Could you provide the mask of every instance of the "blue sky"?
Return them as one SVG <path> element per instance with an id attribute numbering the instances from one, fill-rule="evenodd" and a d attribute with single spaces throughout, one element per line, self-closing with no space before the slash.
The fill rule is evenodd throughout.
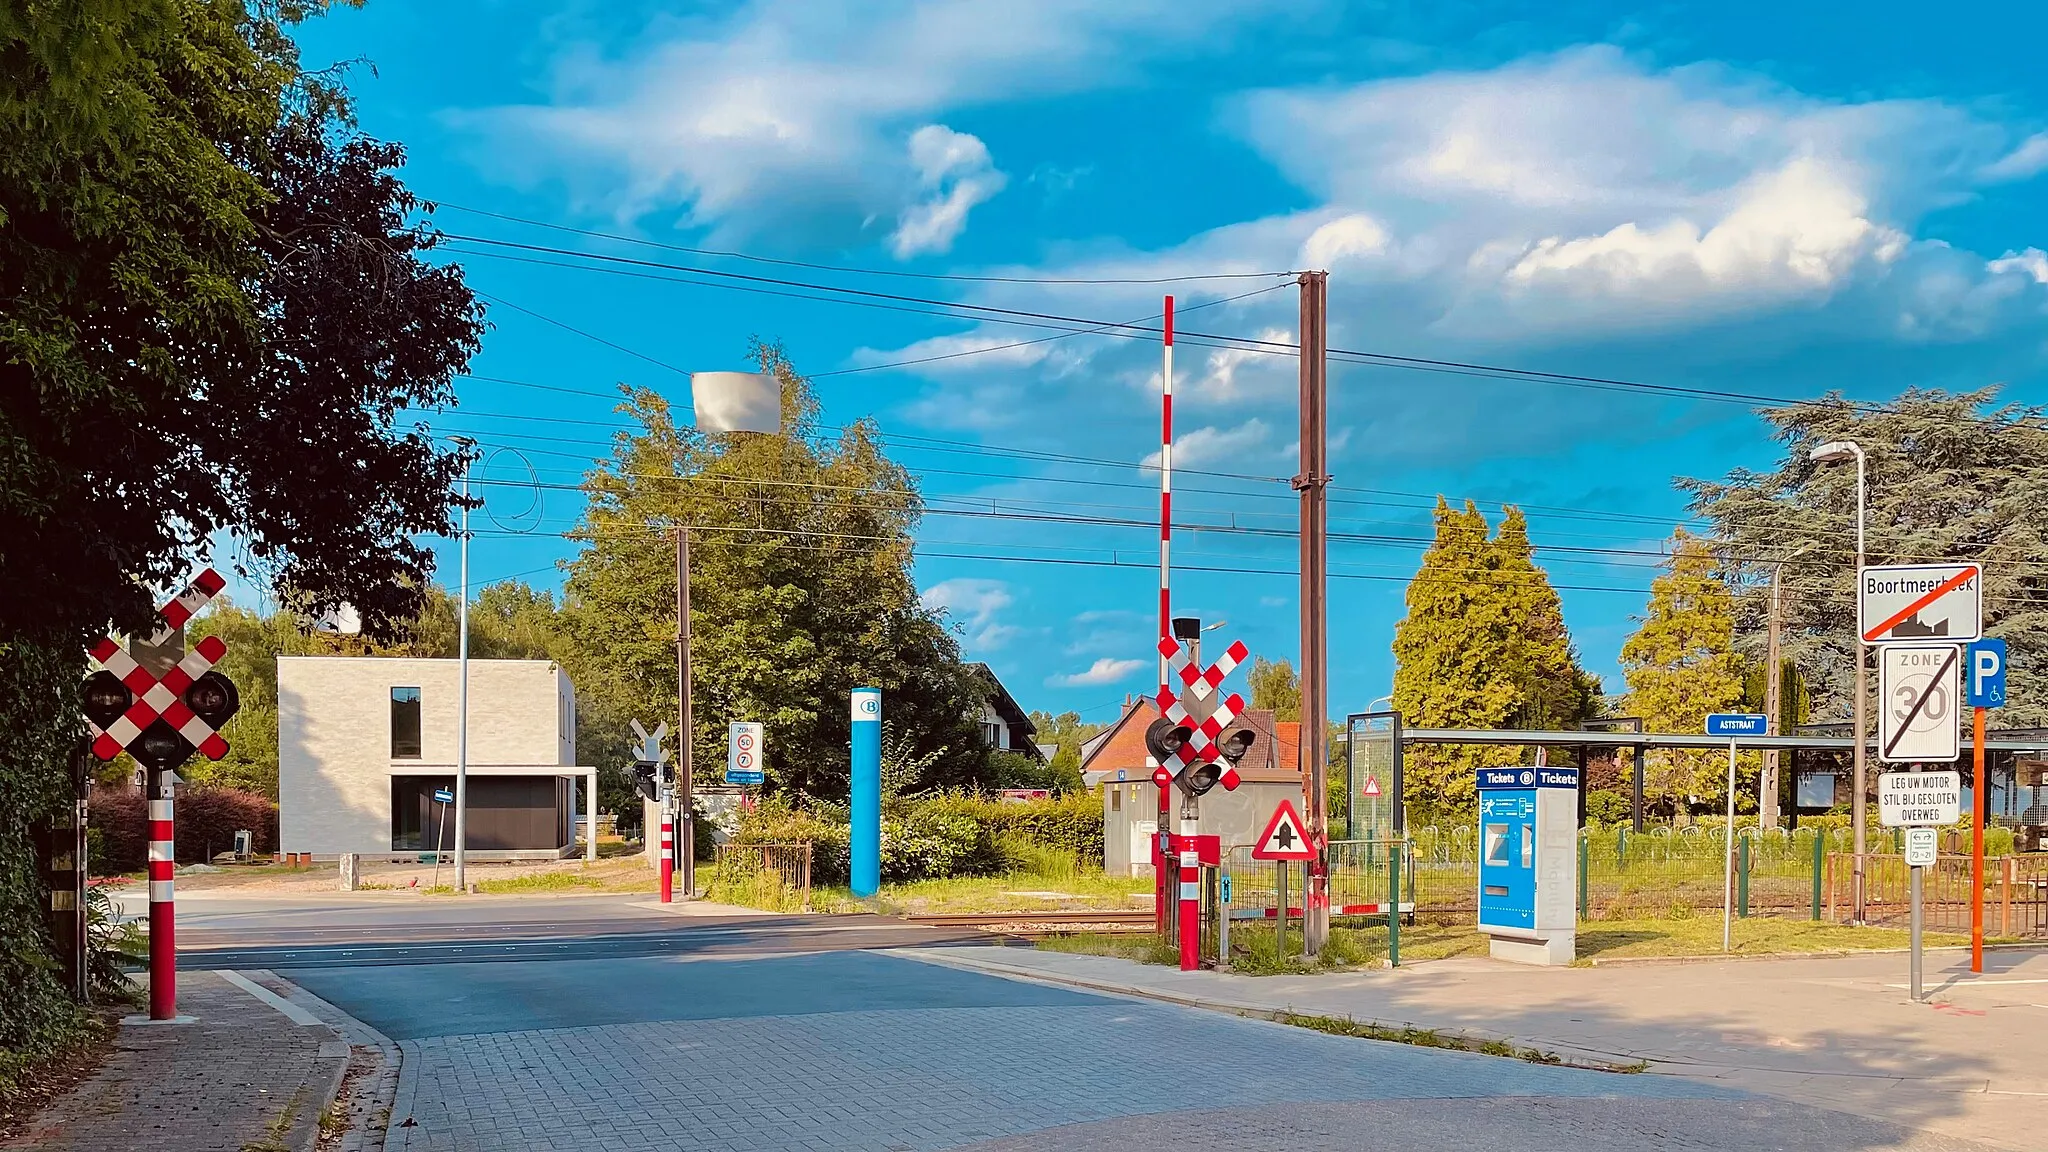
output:
<path id="1" fill-rule="evenodd" d="M 352 81 L 365 129 L 409 146 L 408 181 L 452 232 L 753 272 L 765 269 L 523 227 L 452 206 L 674 244 L 905 273 L 1125 280 L 1328 267 L 1333 347 L 1779 396 L 1889 397 L 1908 385 L 2007 386 L 2010 397 L 2042 401 L 2048 328 L 2048 81 L 2027 46 L 2048 35 L 2041 5 L 1763 4 L 1434 5 L 1037 0 L 1030 4 L 779 2 L 675 6 L 373 1 L 303 29 L 307 64 L 363 59 Z M 602 394 L 622 380 L 686 396 L 682 369 L 737 368 L 749 335 L 781 339 L 819 384 L 828 424 L 872 415 L 938 510 L 1035 512 L 1137 521 L 1125 527 L 936 514 L 922 530 L 918 586 L 959 620 L 968 655 L 991 662 L 1023 704 L 1103 718 L 1153 676 L 1156 483 L 1157 345 L 1090 334 L 1007 348 L 1054 332 L 513 262 L 460 248 L 473 285 L 500 303 L 458 411 L 432 422 L 500 447 L 480 476 L 574 483 L 619 420 Z M 1656 549 L 1685 515 L 1671 478 L 1774 463 L 1761 423 L 1739 404 L 1332 363 L 1332 711 L 1356 710 L 1387 689 L 1391 636 L 1437 493 L 1526 507 L 1537 544 L 1617 552 L 1542 552 L 1587 665 L 1619 688 L 1616 654 L 1645 601 Z M 1266 655 L 1295 655 L 1298 612 L 1293 567 L 1295 384 L 1291 358 L 1182 344 L 1176 366 L 1178 519 L 1279 533 L 1177 531 L 1178 575 L 1174 601 Z M 1063 315 L 1130 322 L 1158 312 L 1160 286 L 919 280 L 782 269 L 794 278 Z M 577 495 L 489 487 L 471 571 L 556 586 Z M 1185 329 L 1293 340 L 1291 288 L 1220 303 L 1266 280 L 1176 283 Z M 980 353 L 906 368 L 845 372 L 973 349 Z"/>

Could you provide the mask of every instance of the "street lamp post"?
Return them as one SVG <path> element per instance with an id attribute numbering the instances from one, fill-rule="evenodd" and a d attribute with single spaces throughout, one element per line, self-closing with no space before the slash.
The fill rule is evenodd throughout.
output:
<path id="1" fill-rule="evenodd" d="M 1856 667 L 1854 680 L 1853 737 L 1854 792 L 1852 799 L 1852 823 L 1854 847 L 1854 862 L 1852 872 L 1852 920 L 1859 924 L 1864 923 L 1866 906 L 1866 788 L 1867 784 L 1866 739 L 1867 651 L 1858 622 L 1855 639 Z M 1816 463 L 1835 464 L 1854 460 L 1856 468 L 1856 582 L 1859 587 L 1866 556 L 1865 526 L 1867 501 L 1866 454 L 1859 444 L 1845 440 L 1825 443 L 1814 449 L 1809 457 Z M 1852 620 L 1856 618 L 1855 605 L 1861 587 L 1852 597 Z"/>

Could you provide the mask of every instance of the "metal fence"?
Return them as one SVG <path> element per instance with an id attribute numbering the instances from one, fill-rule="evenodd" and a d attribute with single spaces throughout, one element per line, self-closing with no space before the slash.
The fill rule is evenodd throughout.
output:
<path id="1" fill-rule="evenodd" d="M 1984 873 L 1984 922 L 1987 935 L 2027 938 L 2048 937 L 2048 854 L 2018 854 L 1986 858 Z M 1925 926 L 1931 931 L 1970 932 L 1972 862 L 1967 855 L 1942 855 L 1923 877 L 1923 913 Z M 1909 871 L 1900 855 L 1865 854 L 1865 922 L 1897 926 L 1906 925 L 1909 915 Z M 1856 857 L 1853 853 L 1834 853 L 1827 860 L 1825 913 L 1830 920 L 1847 921 L 1853 917 L 1853 876 Z"/>
<path id="2" fill-rule="evenodd" d="M 808 843 L 719 844 L 706 893 L 707 900 L 775 911 L 808 912 L 811 905 L 812 844 Z"/>

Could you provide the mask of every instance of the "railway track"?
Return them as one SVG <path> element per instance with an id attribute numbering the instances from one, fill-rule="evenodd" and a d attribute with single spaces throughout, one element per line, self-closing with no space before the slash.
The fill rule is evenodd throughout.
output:
<path id="1" fill-rule="evenodd" d="M 902 916 L 903 921 L 927 926 L 972 928 L 996 934 L 1032 938 L 1075 932 L 1137 932 L 1151 929 L 1155 922 L 1153 913 L 1148 910 L 1062 910 L 1058 911 L 1019 911 L 984 913 L 957 913 Z"/>

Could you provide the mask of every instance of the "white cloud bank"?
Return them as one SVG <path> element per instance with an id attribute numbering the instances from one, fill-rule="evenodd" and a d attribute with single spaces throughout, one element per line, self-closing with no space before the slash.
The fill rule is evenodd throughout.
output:
<path id="1" fill-rule="evenodd" d="M 972 578 L 954 578 L 939 583 L 923 591 L 919 600 L 928 609 L 943 610 L 962 624 L 968 644 L 977 649 L 990 650 L 1000 648 L 1019 635 L 1023 629 L 999 622 L 999 614 L 1014 604 L 1014 598 L 1004 581 Z"/>
<path id="2" fill-rule="evenodd" d="M 1050 677 L 1046 683 L 1053 687 L 1084 687 L 1114 684 L 1148 666 L 1149 662 L 1136 659 L 1118 659 L 1105 657 L 1096 660 L 1084 671 Z"/>

